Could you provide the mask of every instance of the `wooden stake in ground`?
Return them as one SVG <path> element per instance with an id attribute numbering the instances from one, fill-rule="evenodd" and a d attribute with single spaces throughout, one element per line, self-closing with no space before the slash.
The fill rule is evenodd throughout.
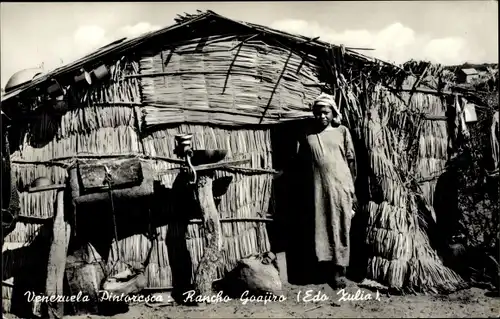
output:
<path id="1" fill-rule="evenodd" d="M 65 220 L 64 211 L 64 191 L 59 191 L 57 195 L 57 207 L 55 212 L 52 239 L 49 253 L 47 271 L 45 294 L 47 296 L 55 296 L 53 297 L 64 296 L 63 290 L 63 286 L 67 254 L 71 231 L 70 224 Z M 43 303 L 43 318 L 62 318 L 64 314 L 64 308 L 63 303 Z"/>
<path id="2" fill-rule="evenodd" d="M 200 261 L 195 275 L 194 282 L 196 291 L 203 296 L 210 295 L 213 291 L 212 284 L 217 278 L 217 269 L 223 263 L 222 246 L 222 232 L 218 212 L 215 204 L 212 190 L 213 180 L 213 171 L 205 171 L 199 176 L 196 186 L 196 195 L 202 213 L 204 234 L 205 238 L 205 246 L 203 256 Z"/>

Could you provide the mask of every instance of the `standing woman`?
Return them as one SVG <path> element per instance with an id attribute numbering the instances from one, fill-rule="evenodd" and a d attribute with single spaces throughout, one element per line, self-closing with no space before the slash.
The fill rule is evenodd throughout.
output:
<path id="1" fill-rule="evenodd" d="M 349 263 L 350 247 L 349 235 L 353 214 L 355 167 L 355 156 L 353 142 L 348 129 L 340 124 L 341 115 L 333 97 L 322 93 L 312 104 L 311 108 L 314 115 L 314 120 L 308 128 L 305 135 L 299 142 L 299 166 L 296 172 L 302 175 L 301 182 L 302 186 L 300 202 L 301 212 L 300 223 L 303 228 L 300 233 L 296 233 L 296 237 L 302 237 L 302 243 L 312 247 L 307 247 L 315 259 L 326 266 L 327 275 L 335 288 L 342 288 L 346 286 L 345 273 Z"/>

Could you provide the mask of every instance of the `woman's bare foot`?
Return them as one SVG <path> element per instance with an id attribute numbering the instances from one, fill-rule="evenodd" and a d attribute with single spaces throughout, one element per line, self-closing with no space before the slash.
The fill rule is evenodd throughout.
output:
<path id="1" fill-rule="evenodd" d="M 334 289 L 341 289 L 346 288 L 347 284 L 347 281 L 345 275 L 345 268 L 343 267 L 336 267 L 333 278 L 333 282 L 329 285 Z"/>
<path id="2" fill-rule="evenodd" d="M 337 278 L 336 279 L 336 285 L 338 289 L 346 288 L 347 286 L 347 280 L 345 276 L 341 276 Z"/>

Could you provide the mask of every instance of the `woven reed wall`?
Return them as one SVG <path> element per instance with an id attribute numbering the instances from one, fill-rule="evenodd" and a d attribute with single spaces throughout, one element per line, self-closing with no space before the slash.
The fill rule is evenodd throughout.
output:
<path id="1" fill-rule="evenodd" d="M 417 178 L 422 179 L 431 179 L 427 181 L 421 182 L 420 186 L 426 199 L 432 206 L 434 202 L 434 195 L 438 178 L 444 171 L 447 161 L 447 153 L 448 137 L 446 123 L 445 121 L 427 121 L 423 124 L 422 131 L 419 141 L 419 150 L 418 173 Z M 434 103 L 430 104 L 430 108 L 426 112 L 433 115 L 444 115 L 444 107 L 439 99 L 436 97 Z"/>
<path id="2" fill-rule="evenodd" d="M 419 228 L 419 215 L 415 194 L 411 188 L 411 182 L 422 165 L 422 159 L 418 158 L 414 164 L 407 147 L 417 139 L 418 157 L 422 155 L 422 147 L 418 140 L 433 133 L 427 123 L 419 123 L 420 111 L 435 108 L 436 100 L 432 95 L 414 94 L 408 107 L 405 103 L 409 98 L 409 94 L 401 94 L 402 99 L 384 89 L 378 88 L 373 95 L 363 125 L 363 133 L 374 177 L 370 178 L 371 199 L 367 208 L 369 214 L 367 244 L 372 249 L 368 267 L 368 277 L 400 290 L 452 291 L 464 284 L 460 277 L 442 264 L 436 253 L 431 249 L 426 233 Z M 420 124 L 424 125 L 420 135 L 416 129 Z"/>
<path id="3" fill-rule="evenodd" d="M 233 37 L 207 37 L 202 44 L 198 41 L 190 41 L 159 52 L 145 52 L 140 62 L 143 91 L 145 122 L 147 126 L 169 123 L 187 122 L 220 124 L 225 125 L 263 124 L 276 123 L 283 120 L 310 116 L 307 105 L 320 93 L 320 88 L 309 86 L 318 82 L 316 63 L 310 57 L 304 58 L 286 49 L 266 44 L 256 38 L 243 42 Z"/>
<path id="4" fill-rule="evenodd" d="M 67 176 L 65 165 L 69 165 L 72 161 L 71 157 L 78 154 L 97 155 L 135 153 L 142 153 L 142 146 L 137 131 L 140 96 L 138 79 L 121 79 L 124 74 L 137 73 L 138 63 L 122 59 L 110 68 L 112 80 L 81 92 L 73 92 L 68 101 L 69 111 L 60 117 L 51 113 L 42 113 L 22 127 L 20 140 L 11 140 L 10 144 L 19 147 L 11 156 L 13 173 L 17 180 L 17 186 L 20 192 L 21 215 L 36 217 L 53 217 L 57 190 L 32 193 L 28 193 L 27 189 L 32 182 L 39 177 L 49 177 L 54 184 L 64 184 Z M 4 247 L 27 247 L 40 229 L 41 224 L 18 222 L 15 229 L 6 237 Z M 34 257 L 27 255 L 3 263 L 4 273 L 11 267 L 22 267 Z M 64 158 L 57 161 L 62 165 L 55 165 L 49 161 Z M 9 297 L 6 291 L 5 298 Z"/>
<path id="5" fill-rule="evenodd" d="M 434 195 L 438 178 L 444 171 L 447 160 L 447 153 L 448 139 L 447 124 L 445 120 L 428 120 L 423 122 L 419 136 L 418 159 L 415 179 L 421 180 L 420 187 L 428 203 L 432 206 L 434 202 Z M 415 94 L 410 105 L 410 109 L 432 116 L 444 116 L 447 108 L 445 99 L 438 95 L 426 94 Z M 411 86 L 418 80 L 414 77 L 409 77 L 405 82 L 406 85 Z M 437 80 L 430 76 L 426 78 L 432 83 Z M 407 92 L 406 96 L 410 95 Z"/>
<path id="6" fill-rule="evenodd" d="M 272 169 L 271 133 L 269 128 L 259 129 L 230 129 L 201 125 L 180 124 L 173 127 L 151 132 L 143 138 L 144 151 L 145 155 L 174 158 L 175 134 L 193 133 L 193 149 L 228 149 L 227 160 L 251 158 L 251 162 L 240 167 L 267 169 Z M 252 218 L 263 218 L 273 209 L 270 204 L 272 181 L 273 177 L 269 174 L 249 174 L 234 172 L 216 172 L 216 179 L 226 176 L 232 176 L 233 178 L 225 194 L 221 196 L 218 208 L 221 218 L 233 218 L 237 219 Z M 187 234 L 176 233 L 183 229 L 174 223 L 156 229 L 160 234 L 158 245 L 154 243 L 151 260 L 146 272 L 149 287 L 170 287 L 172 283 L 171 262 L 168 257 L 168 243 L 167 232 L 172 231 L 169 235 L 175 238 L 185 238 L 191 258 L 193 274 L 203 254 L 203 233 L 198 223 L 194 222 L 188 225 Z M 220 277 L 222 272 L 233 268 L 237 260 L 250 254 L 266 251 L 270 249 L 270 244 L 264 222 L 244 221 L 236 221 L 222 223 L 224 248 L 226 252 L 225 258 L 224 269 L 220 269 Z M 135 262 L 143 262 L 152 243 L 142 235 L 137 235 L 118 242 L 124 259 Z M 160 175 L 162 184 L 168 188 L 172 187 L 176 175 L 172 174 Z M 156 161 L 154 166 L 158 172 L 177 165 L 165 162 Z M 109 262 L 114 263 L 116 259 L 112 257 Z M 174 203 L 165 203 L 166 207 Z M 118 256 L 115 252 L 111 256 Z M 169 213 L 167 207 L 165 213 Z"/>

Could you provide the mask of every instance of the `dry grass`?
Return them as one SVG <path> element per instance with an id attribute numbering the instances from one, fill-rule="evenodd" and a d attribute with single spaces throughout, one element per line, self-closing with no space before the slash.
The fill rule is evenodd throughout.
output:
<path id="1" fill-rule="evenodd" d="M 433 141 L 418 141 L 427 138 L 422 127 L 443 133 L 440 127 L 423 124 L 420 113 L 429 113 L 429 107 L 437 108 L 436 104 L 441 102 L 435 96 L 417 94 L 413 95 L 411 103 L 404 104 L 404 98 L 396 101 L 389 108 L 383 105 L 392 100 L 384 97 L 391 94 L 382 88 L 378 88 L 371 99 L 370 117 L 364 119 L 364 137 L 374 176 L 371 180 L 372 195 L 368 206 L 369 228 L 367 244 L 373 248 L 368 269 L 368 276 L 389 286 L 404 292 L 413 291 L 444 292 L 453 291 L 463 286 L 463 281 L 459 276 L 442 264 L 436 253 L 431 247 L 426 234 L 419 221 L 420 215 L 426 212 L 419 212 L 417 207 L 419 189 L 415 187 L 417 178 L 439 172 L 440 166 L 435 165 L 428 157 L 444 155 L 436 153 L 438 149 L 429 146 Z M 422 157 L 424 146 L 427 157 Z M 427 193 L 427 200 L 431 199 Z M 422 172 L 422 168 L 428 169 Z"/>

